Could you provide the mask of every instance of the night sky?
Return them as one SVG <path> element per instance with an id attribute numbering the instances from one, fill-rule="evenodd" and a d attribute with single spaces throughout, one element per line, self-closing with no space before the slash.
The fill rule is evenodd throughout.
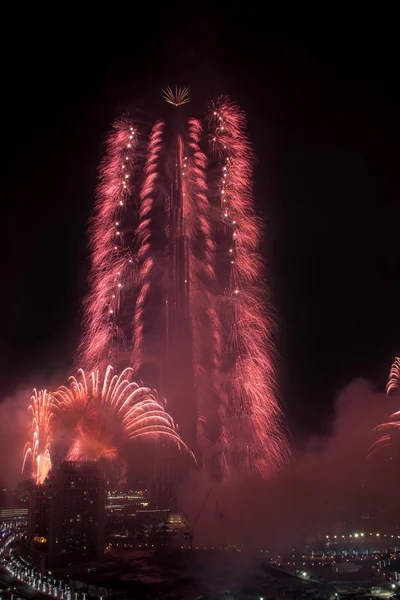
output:
<path id="1" fill-rule="evenodd" d="M 400 352 L 400 182 L 399 169 L 400 131 L 396 33 L 388 28 L 390 17 L 347 15 L 317 15 L 318 27 L 304 15 L 297 27 L 275 26 L 273 17 L 206 7 L 197 10 L 189 5 L 181 12 L 172 5 L 146 16 L 104 15 L 108 23 L 77 23 L 75 15 L 67 15 L 60 26 L 49 29 L 38 13 L 18 21 L 18 34 L 3 63 L 1 246 L 2 289 L 0 305 L 3 317 L 0 335 L 0 396 L 15 392 L 18 387 L 47 384 L 56 378 L 60 385 L 71 367 L 80 332 L 80 302 L 87 290 L 88 257 L 86 231 L 94 196 L 99 161 L 104 151 L 104 140 L 112 121 L 122 113 L 144 105 L 150 118 L 157 116 L 161 87 L 169 83 L 191 85 L 193 115 L 202 116 L 209 100 L 226 92 L 247 112 L 249 134 L 259 161 L 255 173 L 256 209 L 267 221 L 263 250 L 279 327 L 277 342 L 280 356 L 279 381 L 288 421 L 296 440 L 328 428 L 336 392 L 356 377 L 367 377 L 383 389 L 393 357 Z"/>

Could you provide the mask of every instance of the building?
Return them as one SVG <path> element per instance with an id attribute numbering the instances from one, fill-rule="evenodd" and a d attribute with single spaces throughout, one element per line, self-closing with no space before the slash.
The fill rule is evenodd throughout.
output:
<path id="1" fill-rule="evenodd" d="M 337 573 L 358 573 L 360 569 L 358 565 L 354 562 L 341 562 L 337 561 L 332 567 L 332 569 Z"/>
<path id="2" fill-rule="evenodd" d="M 22 519 L 26 519 L 28 515 L 28 509 L 25 507 L 14 506 L 8 507 L 0 508 L 0 522 L 6 522 L 10 520 Z"/>
<path id="3" fill-rule="evenodd" d="M 104 554 L 105 520 L 105 490 L 102 474 L 97 464 L 92 462 L 74 462 L 68 461 L 62 463 L 59 469 L 53 472 L 48 482 L 35 488 L 31 495 L 28 522 L 28 554 L 33 563 L 42 570 L 50 569 L 102 559 Z"/>
<path id="4" fill-rule="evenodd" d="M 193 358 L 193 334 L 192 312 L 190 304 L 190 268 L 188 218 L 188 208 L 185 190 L 184 177 L 186 166 L 186 146 L 183 135 L 174 132 L 171 147 L 172 169 L 170 174 L 171 182 L 170 205 L 169 209 L 171 234 L 168 252 L 168 267 L 170 275 L 169 291 L 166 303 L 166 352 L 164 364 L 164 380 L 166 397 L 170 399 L 170 408 L 175 421 L 179 424 L 180 434 L 190 448 L 196 448 L 197 428 L 197 405 Z"/>

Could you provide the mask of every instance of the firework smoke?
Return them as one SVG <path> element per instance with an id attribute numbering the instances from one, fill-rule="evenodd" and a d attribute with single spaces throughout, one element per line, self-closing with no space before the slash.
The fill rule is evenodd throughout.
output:
<path id="1" fill-rule="evenodd" d="M 155 391 L 130 381 L 132 369 L 127 368 L 119 375 L 113 373 L 113 368 L 109 365 L 104 372 L 98 370 L 94 371 L 88 377 L 81 368 L 76 376 L 69 377 L 68 386 L 61 386 L 54 393 L 34 391 L 29 408 L 32 416 L 33 441 L 26 444 L 24 454 L 23 471 L 28 458 L 32 458 L 32 476 L 36 483 L 43 483 L 51 468 L 52 443 L 64 426 L 68 432 L 68 445 L 65 459 L 75 461 L 88 460 L 114 463 L 118 460 L 122 461 L 122 448 L 129 443 L 141 439 L 149 439 L 153 441 L 164 441 L 180 449 L 191 453 L 180 437 L 172 419 L 166 411 L 163 401 L 158 398 Z"/>

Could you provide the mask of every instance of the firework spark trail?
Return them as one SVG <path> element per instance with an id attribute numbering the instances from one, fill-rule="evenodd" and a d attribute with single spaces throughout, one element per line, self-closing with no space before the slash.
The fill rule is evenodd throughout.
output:
<path id="1" fill-rule="evenodd" d="M 202 125 L 197 119 L 191 118 L 189 122 L 189 158 L 186 169 L 187 177 L 187 196 L 191 199 L 193 224 L 192 229 L 195 235 L 191 235 L 190 270 L 190 297 L 193 322 L 193 338 L 195 374 L 197 382 L 199 419 L 198 424 L 198 435 L 204 442 L 208 442 L 205 427 L 210 418 L 215 421 L 215 417 L 212 413 L 218 412 L 210 405 L 216 398 L 212 388 L 216 386 L 217 374 L 220 368 L 221 352 L 221 341 L 219 317 L 215 307 L 214 297 L 210 291 L 216 280 L 215 267 L 215 245 L 212 235 L 210 220 L 210 208 L 207 195 L 208 189 L 206 178 L 207 158 L 200 150 L 200 140 L 202 132 Z M 210 383 L 205 364 L 208 360 L 211 364 L 212 381 Z M 205 331 L 209 332 L 211 336 L 205 336 Z M 202 242 L 198 251 L 200 236 Z"/>
<path id="2" fill-rule="evenodd" d="M 115 122 L 114 128 L 108 139 L 107 154 L 100 167 L 100 182 L 97 194 L 96 213 L 92 223 L 90 240 L 92 263 L 90 275 L 90 292 L 84 303 L 84 333 L 80 351 L 82 361 L 86 368 L 98 367 L 108 362 L 123 339 L 123 334 L 118 325 L 118 315 L 120 307 L 122 288 L 127 284 L 132 265 L 132 258 L 123 246 L 123 236 L 122 221 L 128 199 L 131 192 L 131 180 L 138 136 L 132 124 L 126 118 Z"/>
<path id="3" fill-rule="evenodd" d="M 139 216 L 139 224 L 136 232 L 137 258 L 139 265 L 138 281 L 137 281 L 139 292 L 136 302 L 135 311 L 133 321 L 133 342 L 132 363 L 135 374 L 140 369 L 142 356 L 143 332 L 143 316 L 145 304 L 151 285 L 151 274 L 153 263 L 153 259 L 150 254 L 151 220 L 151 212 L 153 207 L 156 182 L 158 175 L 159 159 L 162 146 L 162 138 L 164 126 L 164 122 L 157 122 L 153 127 L 150 137 L 147 157 L 145 167 L 145 177 L 140 194 L 140 198 L 141 202 Z"/>
<path id="4" fill-rule="evenodd" d="M 392 393 L 400 393 L 400 357 L 396 357 L 394 362 L 391 368 L 389 379 L 387 386 L 387 391 L 388 395 Z"/>
<path id="5" fill-rule="evenodd" d="M 195 460 L 194 456 L 180 437 L 173 420 L 166 410 L 164 401 L 158 398 L 155 391 L 131 381 L 132 369 L 127 368 L 118 375 L 113 373 L 113 368 L 109 365 L 105 371 L 95 370 L 88 377 L 83 369 L 79 369 L 77 376 L 70 376 L 67 386 L 60 386 L 54 394 L 47 391 L 37 393 L 34 389 L 29 408 L 32 418 L 32 441 L 25 444 L 22 471 L 24 471 L 27 461 L 32 460 L 31 476 L 37 484 L 43 483 L 51 469 L 52 444 L 59 428 L 66 427 L 68 431 L 66 460 L 84 460 L 105 461 L 112 466 L 117 465 L 123 476 L 126 466 L 121 452 L 126 443 L 141 439 L 149 439 L 153 441 L 164 441 L 187 453 Z"/>
<path id="6" fill-rule="evenodd" d="M 377 451 L 381 451 L 383 448 L 387 448 L 392 446 L 393 438 L 393 432 L 396 430 L 400 430 L 400 410 L 390 415 L 389 421 L 380 425 L 375 428 L 375 431 L 383 434 L 370 448 L 368 452 L 368 458 Z M 390 433 L 386 433 L 389 428 Z"/>
<path id="7" fill-rule="evenodd" d="M 391 448 L 392 438 L 390 434 L 387 434 L 382 436 L 376 441 L 372 444 L 368 451 L 367 458 L 368 459 L 372 457 L 376 452 L 380 452 L 385 448 Z M 374 429 L 378 431 L 378 428 Z"/>
<path id="8" fill-rule="evenodd" d="M 190 88 L 187 86 L 183 87 L 179 87 L 175 85 L 175 89 L 174 90 L 169 86 L 166 87 L 166 89 L 162 90 L 164 99 L 168 103 L 173 105 L 177 107 L 190 102 L 190 96 L 189 98 Z"/>
<path id="9" fill-rule="evenodd" d="M 27 443 L 24 449 L 22 471 L 24 473 L 26 462 L 30 459 L 32 463 L 31 473 L 32 477 L 36 484 L 42 484 L 45 480 L 51 468 L 51 457 L 50 453 L 52 438 L 52 423 L 55 409 L 54 400 L 51 394 L 46 390 L 37 392 L 35 388 L 30 400 L 29 411 L 32 417 L 32 441 Z"/>
<path id="10" fill-rule="evenodd" d="M 108 153 L 102 168 L 102 177 L 92 232 L 92 253 L 91 292 L 85 304 L 85 334 L 81 352 L 85 369 L 103 369 L 117 349 L 119 340 L 126 338 L 131 350 L 131 364 L 135 374 L 143 368 L 147 317 L 156 313 L 155 299 L 160 298 L 159 275 L 163 276 L 162 285 L 169 286 L 168 276 L 175 281 L 175 261 L 188 272 L 183 302 L 187 327 L 174 337 L 169 350 L 178 356 L 185 345 L 185 355 L 194 363 L 194 379 L 187 389 L 195 389 L 190 398 L 192 415 L 197 414 L 198 437 L 209 456 L 220 453 L 225 472 L 237 468 L 268 474 L 270 467 L 281 463 L 287 448 L 281 425 L 281 415 L 276 398 L 273 345 L 271 341 L 272 320 L 263 300 L 261 281 L 262 263 L 258 249 L 261 227 L 254 210 L 251 194 L 252 152 L 244 133 L 244 114 L 226 99 L 219 99 L 210 121 L 212 130 L 211 141 L 221 160 L 222 176 L 220 186 L 221 222 L 230 241 L 229 260 L 230 284 L 224 294 L 219 292 L 223 272 L 218 269 L 223 260 L 219 252 L 217 272 L 215 242 L 221 235 L 220 225 L 215 225 L 215 206 L 210 206 L 207 182 L 207 159 L 200 149 L 202 126 L 198 120 L 190 119 L 185 133 L 173 132 L 178 154 L 167 155 L 165 165 L 160 163 L 165 149 L 162 121 L 154 125 L 150 136 L 144 168 L 139 211 L 132 250 L 135 268 L 135 297 L 131 332 L 123 331 L 118 315 L 122 288 L 126 283 L 126 270 L 132 267 L 132 259 L 123 248 L 122 213 L 130 188 L 133 161 L 138 153 L 136 134 L 126 121 L 120 122 L 110 139 Z M 149 327 L 149 347 L 156 342 L 154 362 L 159 363 L 164 376 L 170 361 L 162 355 L 154 335 L 158 327 L 162 338 L 164 325 L 168 337 L 170 318 L 175 322 L 173 305 L 167 303 L 167 313 Z M 176 215 L 169 211 L 175 199 L 168 193 L 174 183 L 169 167 L 175 157 L 183 187 L 175 184 L 174 193 L 182 193 L 183 231 L 179 231 Z M 165 90 L 165 99 L 176 107 L 188 101 L 188 89 Z M 154 262 L 162 231 L 168 241 L 165 248 L 166 278 L 161 273 L 164 260 L 156 270 Z M 184 258 L 170 251 L 178 238 L 185 245 Z M 91 413 L 94 403 L 84 404 L 87 392 L 82 396 L 81 411 Z M 180 400 L 174 400 L 178 418 Z M 155 218 L 163 212 L 160 222 Z M 97 380 L 89 385 L 100 385 Z"/>
<path id="11" fill-rule="evenodd" d="M 261 231 L 259 219 L 255 215 L 251 191 L 251 181 L 253 157 L 252 151 L 244 133 L 245 121 L 244 114 L 226 98 L 221 98 L 212 109 L 210 120 L 212 130 L 210 139 L 212 146 L 222 159 L 222 177 L 220 187 L 222 221 L 231 240 L 229 252 L 231 267 L 231 287 L 228 293 L 225 321 L 229 330 L 228 349 L 234 353 L 234 366 L 227 379 L 222 436 L 226 465 L 237 466 L 265 475 L 272 467 L 280 465 L 287 452 L 287 444 L 280 425 L 281 413 L 276 397 L 274 350 L 271 339 L 272 320 L 263 302 L 260 285 L 262 264 L 258 250 Z"/>
<path id="12" fill-rule="evenodd" d="M 386 447 L 390 447 L 392 443 L 392 434 L 390 430 L 394 431 L 398 429 L 400 430 L 400 410 L 390 415 L 389 421 L 380 425 L 375 428 L 375 432 L 383 432 L 383 435 L 369 448 L 368 457 L 369 457 L 377 451 Z M 388 396 L 393 394 L 400 393 L 400 358 L 396 357 L 391 369 L 388 383 L 386 387 L 387 393 Z M 388 433 L 385 432 L 389 429 Z"/>
<path id="13" fill-rule="evenodd" d="M 60 387 L 53 395 L 56 402 L 60 418 L 68 418 L 68 413 L 72 413 L 75 419 L 75 437 L 68 454 L 69 460 L 81 460 L 86 457 L 97 461 L 102 458 L 114 459 L 118 456 L 121 445 L 126 441 L 149 437 L 154 440 L 164 439 L 189 452 L 190 452 L 179 436 L 171 416 L 167 413 L 163 404 L 157 397 L 155 391 L 130 381 L 133 370 L 127 367 L 120 375 L 113 374 L 113 368 L 109 365 L 104 374 L 98 370 L 87 377 L 84 371 L 80 369 L 77 377 L 69 378 L 69 385 Z"/>

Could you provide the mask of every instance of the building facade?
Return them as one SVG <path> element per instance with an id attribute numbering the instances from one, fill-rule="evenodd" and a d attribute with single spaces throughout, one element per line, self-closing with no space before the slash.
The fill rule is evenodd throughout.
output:
<path id="1" fill-rule="evenodd" d="M 48 483 L 36 487 L 31 495 L 28 524 L 28 550 L 34 564 L 42 569 L 51 569 L 103 559 L 104 552 L 105 524 L 105 488 L 102 474 L 97 464 L 92 462 L 79 462 L 65 461 L 53 472 Z"/>

